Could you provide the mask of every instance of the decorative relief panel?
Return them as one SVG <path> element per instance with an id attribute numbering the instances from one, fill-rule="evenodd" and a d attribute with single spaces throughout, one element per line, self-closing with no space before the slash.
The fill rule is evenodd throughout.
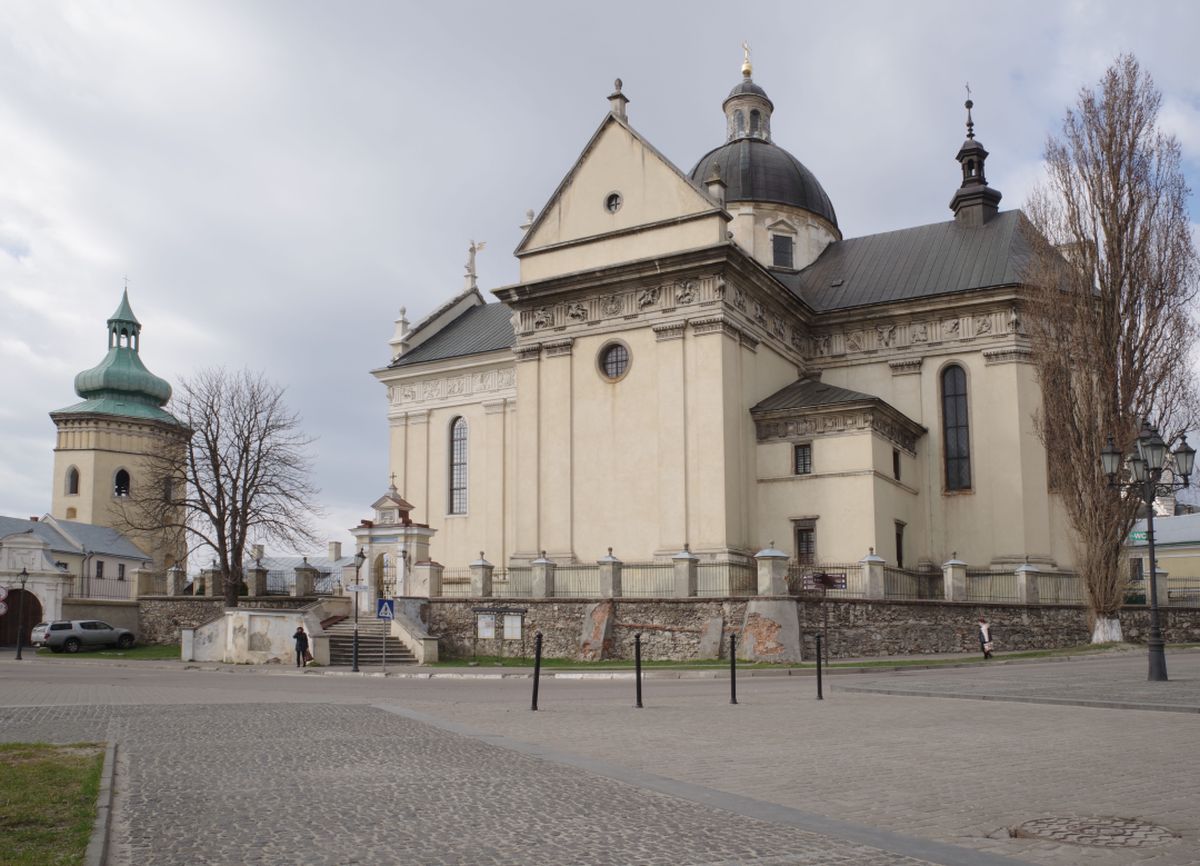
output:
<path id="1" fill-rule="evenodd" d="M 509 367 L 478 372 L 460 373 L 397 385 L 389 388 L 392 405 L 401 406 L 416 403 L 435 402 L 442 399 L 460 403 L 462 398 L 476 395 L 510 391 L 515 387 L 515 370 Z"/>
<path id="2" fill-rule="evenodd" d="M 915 453 L 918 435 L 906 425 L 876 410 L 871 409 L 854 412 L 834 412 L 806 415 L 790 418 L 762 420 L 756 421 L 757 441 L 776 439 L 791 440 L 871 430 L 900 446 L 911 453 Z"/>

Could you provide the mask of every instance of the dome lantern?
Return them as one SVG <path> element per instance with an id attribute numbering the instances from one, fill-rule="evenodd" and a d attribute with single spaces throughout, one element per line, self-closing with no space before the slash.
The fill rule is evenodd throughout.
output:
<path id="1" fill-rule="evenodd" d="M 748 44 L 743 43 L 745 58 L 741 69 L 743 78 L 730 92 L 723 105 L 727 121 L 727 141 L 731 142 L 741 138 L 753 138 L 770 141 L 770 120 L 774 106 L 763 88 L 753 82 L 752 75 L 752 66 L 750 61 Z"/>

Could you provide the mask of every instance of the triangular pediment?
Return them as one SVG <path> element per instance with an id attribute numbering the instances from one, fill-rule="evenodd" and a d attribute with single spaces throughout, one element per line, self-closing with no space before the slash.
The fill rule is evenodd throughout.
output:
<path id="1" fill-rule="evenodd" d="M 711 198 L 625 122 L 610 114 L 602 123 L 572 168 L 534 222 L 516 251 L 518 257 L 575 242 L 585 242 L 650 226 L 658 226 L 722 211 L 720 204 Z M 612 196 L 619 196 L 619 204 L 613 208 Z"/>

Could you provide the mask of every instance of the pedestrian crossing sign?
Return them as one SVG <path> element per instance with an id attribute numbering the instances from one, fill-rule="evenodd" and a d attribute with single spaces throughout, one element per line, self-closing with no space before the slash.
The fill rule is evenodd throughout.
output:
<path id="1" fill-rule="evenodd" d="M 377 618 L 384 620 L 394 620 L 395 616 L 394 607 L 395 603 L 393 599 L 377 599 Z"/>

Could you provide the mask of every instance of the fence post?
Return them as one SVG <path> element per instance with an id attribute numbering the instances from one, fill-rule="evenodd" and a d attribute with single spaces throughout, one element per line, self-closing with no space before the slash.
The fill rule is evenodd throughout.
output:
<path id="1" fill-rule="evenodd" d="M 885 560 L 881 557 L 876 555 L 872 546 L 867 556 L 859 561 L 863 568 L 863 574 L 865 585 L 866 599 L 882 599 L 886 597 L 884 570 Z"/>
<path id="2" fill-rule="evenodd" d="M 536 598 L 550 598 L 555 596 L 555 581 L 556 563 L 546 558 L 546 551 L 542 550 L 539 558 L 532 561 L 532 596 Z"/>
<path id="3" fill-rule="evenodd" d="M 608 555 L 598 560 L 599 570 L 599 590 L 601 598 L 618 598 L 622 596 L 622 561 L 613 556 L 611 546 L 608 550 Z"/>
<path id="4" fill-rule="evenodd" d="M 261 566 L 261 562 L 256 560 L 255 565 L 246 570 L 246 578 L 249 596 L 255 597 L 267 595 L 267 580 L 268 570 Z"/>
<path id="5" fill-rule="evenodd" d="M 480 551 L 479 559 L 470 564 L 470 596 L 475 597 L 491 597 L 493 593 L 493 580 L 494 566 L 484 558 L 484 552 Z"/>
<path id="6" fill-rule="evenodd" d="M 131 597 L 135 598 L 148 595 L 156 595 L 158 592 L 158 579 L 156 574 L 146 569 L 139 568 L 132 570 L 132 593 Z"/>
<path id="7" fill-rule="evenodd" d="M 181 595 L 186 582 L 186 574 L 181 566 L 177 563 L 167 571 L 167 595 L 172 596 L 176 596 Z"/>
<path id="8" fill-rule="evenodd" d="M 219 578 L 219 571 L 215 566 L 201 572 L 201 576 L 204 584 L 204 596 L 213 597 L 223 595 L 223 586 L 219 586 L 222 582 Z"/>
<path id="9" fill-rule="evenodd" d="M 635 634 L 635 669 L 636 691 L 636 699 L 635 708 L 643 708 L 642 695 L 642 679 L 641 656 L 641 633 Z"/>
<path id="10" fill-rule="evenodd" d="M 1156 567 L 1155 572 L 1155 584 L 1157 599 L 1157 603 L 1160 608 L 1166 608 L 1169 603 L 1169 595 L 1168 572 Z M 1146 605 L 1150 604 L 1150 591 L 1149 581 L 1146 581 Z"/>
<path id="11" fill-rule="evenodd" d="M 757 567 L 757 596 L 779 596 L 788 594 L 787 589 L 788 557 L 786 553 L 775 548 L 772 540 L 766 549 L 760 550 L 755 556 Z"/>
<path id="12" fill-rule="evenodd" d="M 1040 570 L 1035 566 L 1026 562 L 1015 569 L 1016 585 L 1018 601 L 1024 604 L 1039 604 L 1040 597 L 1037 574 Z"/>
<path id="13" fill-rule="evenodd" d="M 531 711 L 538 711 L 538 695 L 539 691 L 543 636 L 540 631 L 535 634 L 535 659 Z"/>
<path id="14" fill-rule="evenodd" d="M 731 633 L 729 646 L 730 666 L 730 684 L 731 704 L 737 705 L 736 684 L 736 633 Z"/>
<path id="15" fill-rule="evenodd" d="M 412 583 L 409 591 L 411 595 L 419 597 L 437 597 L 441 595 L 443 566 L 435 561 L 422 561 L 412 567 Z"/>
<path id="16" fill-rule="evenodd" d="M 698 558 L 690 552 L 689 546 L 685 544 L 683 550 L 672 556 L 674 592 L 673 597 L 693 597 L 697 595 Z"/>
<path id="17" fill-rule="evenodd" d="M 294 568 L 295 578 L 291 595 L 294 597 L 306 597 L 314 595 L 317 570 L 309 564 L 306 556 L 304 556 L 301 565 Z"/>
<path id="18" fill-rule="evenodd" d="M 823 700 L 822 663 L 822 637 L 819 632 L 816 636 L 816 652 L 817 656 L 816 663 L 817 699 Z"/>
<path id="19" fill-rule="evenodd" d="M 966 570 L 967 566 L 965 562 L 958 560 L 955 551 L 950 559 L 943 564 L 943 587 L 945 600 L 963 602 L 967 601 L 967 583 Z"/>

